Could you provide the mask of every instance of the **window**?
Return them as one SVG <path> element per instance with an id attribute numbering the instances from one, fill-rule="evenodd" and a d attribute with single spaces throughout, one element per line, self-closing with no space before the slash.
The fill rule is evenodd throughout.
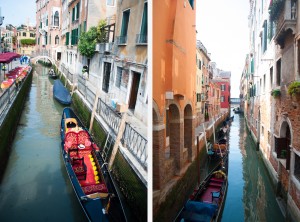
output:
<path id="1" fill-rule="evenodd" d="M 294 171 L 294 175 L 298 180 L 299 182 L 300 180 L 300 158 L 295 152 L 295 160 Z"/>
<path id="2" fill-rule="evenodd" d="M 148 12 L 146 11 L 148 11 L 147 6 L 147 2 L 144 3 L 144 8 L 142 20 L 140 35 L 138 39 L 138 43 L 147 43 L 147 21 L 148 15 L 147 17 Z"/>
<path id="3" fill-rule="evenodd" d="M 221 91 L 225 91 L 226 89 L 226 85 L 225 84 L 221 84 Z"/>
<path id="4" fill-rule="evenodd" d="M 127 42 L 127 38 L 128 26 L 129 22 L 130 10 L 127 10 L 123 12 L 123 18 L 122 23 L 120 36 L 119 43 L 125 43 Z"/>
<path id="5" fill-rule="evenodd" d="M 221 102 L 224 102 L 225 100 L 225 96 L 221 96 L 220 98 Z"/>
<path id="6" fill-rule="evenodd" d="M 64 44 L 69 45 L 69 32 L 67 32 L 66 35 L 66 43 Z"/>
<path id="7" fill-rule="evenodd" d="M 78 28 L 73 30 L 72 29 L 71 38 L 71 45 L 77 45 L 78 41 Z"/>
<path id="8" fill-rule="evenodd" d="M 280 86 L 281 78 L 281 59 L 279 59 L 276 63 L 276 82 L 277 86 Z"/>
<path id="9" fill-rule="evenodd" d="M 266 74 L 264 74 L 263 79 L 263 91 L 267 90 L 266 89 Z"/>
<path id="10" fill-rule="evenodd" d="M 57 10 L 54 14 L 54 26 L 59 26 L 59 14 Z"/>
<path id="11" fill-rule="evenodd" d="M 115 6 L 115 0 L 106 0 L 106 5 L 109 6 Z"/>
<path id="12" fill-rule="evenodd" d="M 272 89 L 273 81 L 273 67 L 271 67 L 270 70 L 270 89 Z"/>
<path id="13" fill-rule="evenodd" d="M 111 63 L 105 62 L 104 63 L 103 78 L 102 86 L 102 90 L 107 93 L 108 93 L 109 87 L 110 74 L 111 70 Z"/>
<path id="14" fill-rule="evenodd" d="M 51 44 L 51 35 L 49 35 L 49 44 Z"/>
<path id="15" fill-rule="evenodd" d="M 34 38 L 34 36 L 35 38 L 34 33 L 30 33 L 30 37 Z"/>
<path id="16" fill-rule="evenodd" d="M 194 9 L 194 0 L 189 0 L 190 6 L 191 4 L 192 9 Z"/>
<path id="17" fill-rule="evenodd" d="M 268 33 L 267 26 L 267 22 L 265 19 L 263 27 L 263 32 L 262 47 L 262 52 L 264 53 L 267 49 L 267 31 Z"/>
<path id="18" fill-rule="evenodd" d="M 122 74 L 123 69 L 121 67 L 117 67 L 117 72 L 115 86 L 119 88 L 120 88 L 121 84 Z"/>
<path id="19" fill-rule="evenodd" d="M 48 15 L 46 18 L 46 26 L 48 26 Z"/>
<path id="20" fill-rule="evenodd" d="M 58 45 L 59 43 L 59 37 L 60 36 L 56 35 L 55 40 L 55 44 Z"/>
<path id="21" fill-rule="evenodd" d="M 23 34 L 23 37 L 26 37 L 26 32 L 21 33 Z"/>

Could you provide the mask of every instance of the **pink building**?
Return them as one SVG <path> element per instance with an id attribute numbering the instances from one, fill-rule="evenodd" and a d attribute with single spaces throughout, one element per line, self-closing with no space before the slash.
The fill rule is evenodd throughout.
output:
<path id="1" fill-rule="evenodd" d="M 61 24 L 61 8 L 62 0 L 36 0 L 36 21 L 37 25 L 36 34 L 36 47 L 35 49 L 37 54 L 47 55 L 52 58 L 56 60 L 60 60 L 61 56 L 61 48 L 60 44 L 61 36 L 60 30 Z"/>

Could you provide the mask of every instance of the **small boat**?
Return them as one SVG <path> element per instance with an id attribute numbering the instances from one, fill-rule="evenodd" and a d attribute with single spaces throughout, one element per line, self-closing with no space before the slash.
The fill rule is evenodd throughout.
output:
<path id="1" fill-rule="evenodd" d="M 176 222 L 189 221 L 214 222 L 218 221 L 221 217 L 225 199 L 227 191 L 228 183 L 226 172 L 226 168 L 227 164 L 227 158 L 224 162 L 220 162 L 218 166 L 210 173 L 200 185 L 193 193 L 180 212 L 177 216 L 175 220 Z"/>
<path id="2" fill-rule="evenodd" d="M 62 104 L 66 105 L 70 105 L 72 101 L 71 95 L 70 93 L 64 86 L 60 80 L 55 80 L 54 83 L 53 90 L 53 94 L 54 98 L 60 102 Z"/>
<path id="3" fill-rule="evenodd" d="M 56 79 L 58 77 L 56 73 L 53 69 L 50 69 L 48 73 L 48 76 L 54 79 Z"/>
<path id="4" fill-rule="evenodd" d="M 61 127 L 60 131 L 61 137 L 61 145 L 62 157 L 71 183 L 80 204 L 89 221 L 127 221 L 121 201 L 115 187 L 116 187 L 105 162 L 104 162 L 100 153 L 100 149 L 96 144 L 77 116 L 70 107 L 66 107 L 63 111 L 61 122 Z"/>
<path id="5" fill-rule="evenodd" d="M 233 109 L 233 110 L 235 114 L 237 114 L 241 113 L 241 109 L 238 107 L 236 108 Z"/>

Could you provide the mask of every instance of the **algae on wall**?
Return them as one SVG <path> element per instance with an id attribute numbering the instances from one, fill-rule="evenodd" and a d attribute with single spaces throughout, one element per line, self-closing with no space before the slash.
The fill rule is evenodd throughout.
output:
<path id="1" fill-rule="evenodd" d="M 32 76 L 34 69 L 33 67 L 31 71 L 28 75 L 21 87 L 20 90 L 12 104 L 1 126 L 0 127 L 0 177 L 1 179 L 3 173 L 5 170 L 8 158 L 10 153 L 11 145 L 13 141 L 23 109 L 25 102 L 31 86 L 32 80 Z"/>

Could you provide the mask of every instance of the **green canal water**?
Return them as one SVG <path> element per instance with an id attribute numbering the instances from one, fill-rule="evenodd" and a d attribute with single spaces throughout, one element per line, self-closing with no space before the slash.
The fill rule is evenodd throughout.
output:
<path id="1" fill-rule="evenodd" d="M 59 128 L 62 111 L 64 107 L 54 100 L 52 90 L 53 84 L 53 80 L 48 78 L 47 73 L 48 69 L 44 67 L 38 66 L 33 76 L 33 81 L 29 96 L 26 102 L 9 158 L 7 167 L 0 185 L 0 222 L 28 221 L 32 222 L 39 221 L 66 221 L 85 222 L 86 218 L 77 199 L 69 180 L 61 157 Z"/>
<path id="2" fill-rule="evenodd" d="M 229 145 L 230 147 L 228 173 L 228 189 L 224 209 L 221 222 L 240 222 L 244 221 L 249 222 L 280 222 L 285 221 L 276 200 L 275 191 L 263 162 L 257 151 L 249 132 L 246 128 L 244 117 L 242 115 L 234 114 L 234 120 L 230 128 Z"/>

